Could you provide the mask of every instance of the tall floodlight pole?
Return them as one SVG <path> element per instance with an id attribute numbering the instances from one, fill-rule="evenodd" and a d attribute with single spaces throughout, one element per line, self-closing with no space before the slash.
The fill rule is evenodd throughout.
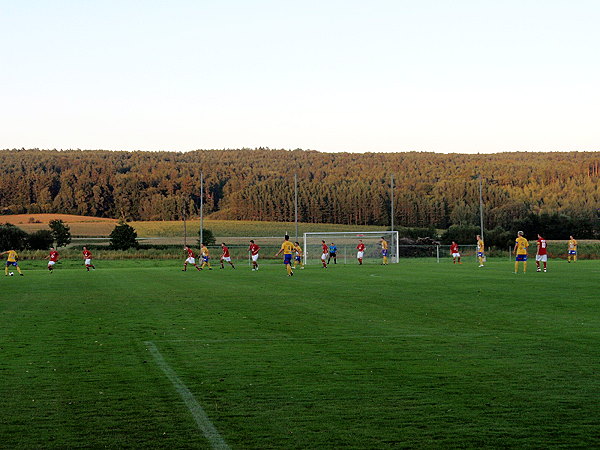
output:
<path id="1" fill-rule="evenodd" d="M 394 231 L 394 177 L 392 173 L 391 176 L 391 231 Z"/>
<path id="2" fill-rule="evenodd" d="M 391 174 L 391 182 L 390 186 L 391 190 L 391 230 L 393 233 L 394 229 L 394 176 L 395 175 Z M 397 263 L 399 256 L 398 249 L 399 242 L 396 240 L 395 246 L 394 244 L 393 239 L 395 235 L 396 234 L 392 233 L 392 239 L 391 246 L 396 249 L 396 253 L 393 257 L 393 261 Z"/>
<path id="3" fill-rule="evenodd" d="M 185 205 L 182 205 L 182 209 L 181 209 L 183 221 L 184 235 L 184 244 L 186 247 L 187 243 L 187 233 L 186 220 L 185 209 Z"/>
<path id="4" fill-rule="evenodd" d="M 203 238 L 203 172 L 201 172 L 200 177 L 201 188 L 200 205 L 200 244 L 204 243 Z"/>
<path id="5" fill-rule="evenodd" d="M 480 234 L 482 241 L 484 238 L 484 229 L 483 208 L 482 187 L 482 178 L 480 174 L 479 177 L 479 193 L 480 213 Z"/>
<path id="6" fill-rule="evenodd" d="M 297 174 L 294 174 L 294 178 L 295 198 L 295 203 L 294 201 L 295 207 L 295 236 L 296 242 L 298 239 L 298 199 L 297 178 Z"/>

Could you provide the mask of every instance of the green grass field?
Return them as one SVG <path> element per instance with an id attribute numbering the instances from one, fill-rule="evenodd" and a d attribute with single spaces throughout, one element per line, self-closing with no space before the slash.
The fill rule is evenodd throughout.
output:
<path id="1" fill-rule="evenodd" d="M 323 271 L 314 264 L 287 278 L 282 264 L 264 264 L 259 272 L 252 272 L 244 262 L 236 269 L 181 272 L 179 261 L 96 261 L 98 270 L 87 273 L 78 262 L 64 262 L 51 276 L 40 261 L 23 261 L 24 277 L 0 277 L 0 372 L 1 382 L 0 446 L 5 448 L 142 447 L 177 447 L 208 448 L 225 444 L 232 448 L 531 447 L 600 447 L 600 321 L 598 291 L 599 261 L 549 262 L 549 273 L 535 273 L 532 262 L 526 275 L 514 275 L 512 262 L 491 259 L 481 270 L 471 260 L 460 266 L 421 259 L 389 266 L 335 266 Z M 218 434 L 202 433 L 201 428 L 213 425 Z"/>

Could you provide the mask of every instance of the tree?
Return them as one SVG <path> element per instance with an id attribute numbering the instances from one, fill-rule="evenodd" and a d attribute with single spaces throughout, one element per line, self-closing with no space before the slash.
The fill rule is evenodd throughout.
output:
<path id="1" fill-rule="evenodd" d="M 27 243 L 27 239 L 28 235 L 25 231 L 9 223 L 4 223 L 6 224 L 0 225 L 0 247 L 1 251 L 10 250 L 21 250 L 25 248 Z"/>
<path id="2" fill-rule="evenodd" d="M 447 231 L 442 234 L 441 240 L 444 244 L 448 244 L 454 241 L 460 244 L 462 244 L 475 241 L 477 235 L 481 233 L 479 227 L 473 226 L 463 226 L 451 225 Z"/>
<path id="3" fill-rule="evenodd" d="M 50 230 L 39 230 L 35 232 L 28 235 L 27 240 L 27 248 L 34 250 L 48 250 L 52 245 L 54 241 L 54 236 Z"/>
<path id="4" fill-rule="evenodd" d="M 203 242 L 202 241 L 201 243 L 199 238 L 198 240 L 198 244 L 201 245 L 204 242 L 207 245 L 213 245 L 216 243 L 216 239 L 213 233 L 210 229 L 204 229 L 202 230 L 203 238 Z M 200 232 L 197 233 L 200 235 Z"/>
<path id="5" fill-rule="evenodd" d="M 514 234 L 509 231 L 504 230 L 502 227 L 497 227 L 491 230 L 487 230 L 485 236 L 484 235 L 486 246 L 489 247 L 494 247 L 502 249 L 513 246 L 515 238 Z"/>
<path id="6" fill-rule="evenodd" d="M 62 220 L 52 220 L 49 224 L 50 230 L 57 247 L 62 247 L 67 245 L 71 242 L 71 238 L 70 227 L 64 224 Z"/>
<path id="7" fill-rule="evenodd" d="M 123 222 L 121 222 L 114 228 L 110 235 L 110 241 L 109 248 L 116 250 L 126 250 L 130 248 L 138 248 L 139 245 L 137 241 L 137 233 L 134 228 L 127 224 Z"/>

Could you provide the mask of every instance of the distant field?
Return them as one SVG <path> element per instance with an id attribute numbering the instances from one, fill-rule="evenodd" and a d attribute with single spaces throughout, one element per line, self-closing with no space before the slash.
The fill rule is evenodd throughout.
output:
<path id="1" fill-rule="evenodd" d="M 215 220 L 204 220 L 204 228 L 209 229 L 218 237 L 243 236 L 247 237 L 266 236 L 281 236 L 287 232 L 291 235 L 295 235 L 295 224 L 291 222 L 271 222 L 249 221 Z M 156 221 L 148 222 L 141 221 L 129 223 L 136 229 L 139 237 L 183 237 L 183 221 Z M 328 224 L 317 224 L 299 223 L 299 236 L 305 232 L 318 231 L 377 231 L 386 228 L 379 226 L 363 226 Z M 191 220 L 186 223 L 188 235 L 197 238 L 200 225 L 200 220 Z"/>
<path id="2" fill-rule="evenodd" d="M 62 214 L 25 214 L 23 215 L 8 215 L 0 216 L 0 223 L 8 222 L 18 226 L 28 232 L 47 229 L 50 220 L 59 219 L 68 224 L 74 236 L 95 237 L 107 237 L 119 220 Z M 267 222 L 251 221 L 217 220 L 205 219 L 203 228 L 212 230 L 216 237 L 222 238 L 235 236 L 244 237 L 281 236 L 287 231 L 291 236 L 295 234 L 295 224 L 291 222 Z M 157 237 L 174 239 L 165 239 L 160 244 L 173 244 L 182 242 L 184 234 L 184 225 L 182 221 L 134 221 L 129 223 L 137 231 L 139 238 Z M 299 223 L 299 234 L 314 231 L 376 231 L 381 230 L 386 227 L 325 224 L 315 224 Z M 186 222 L 187 233 L 191 243 L 197 240 L 200 224 L 200 220 L 191 220 Z"/>
<path id="3" fill-rule="evenodd" d="M 16 225 L 21 224 L 39 223 L 46 224 L 53 220 L 61 220 L 66 223 L 87 223 L 91 222 L 96 223 L 100 222 L 103 223 L 116 223 L 117 219 L 103 218 L 64 214 L 49 214 L 42 213 L 38 214 L 28 214 L 6 215 L 0 215 L 0 223 L 4 223 L 8 222 Z"/>
<path id="4" fill-rule="evenodd" d="M 231 448 L 596 448 L 600 446 L 598 403 L 600 396 L 600 328 L 598 290 L 599 262 L 551 261 L 548 273 L 536 273 L 532 262 L 527 274 L 514 275 L 512 261 L 492 259 L 480 270 L 473 259 L 461 266 L 421 259 L 388 266 L 333 266 L 326 270 L 313 265 L 287 278 L 282 264 L 266 264 L 256 273 L 240 263 L 238 269 L 181 272 L 181 261 L 97 261 L 98 271 L 86 272 L 79 261 L 66 261 L 51 276 L 42 261 L 23 261 L 24 277 L 0 277 L 0 399 L 0 439 L 4 448 L 209 448 L 223 443 Z M 200 430 L 214 425 L 214 434 Z"/>
<path id="5" fill-rule="evenodd" d="M 69 225 L 72 236 L 108 236 L 118 222 L 116 219 L 101 218 L 75 215 L 61 214 L 22 214 L 18 215 L 4 215 L 0 216 L 0 223 L 10 223 L 17 226 L 29 233 L 44 229 L 48 229 L 49 222 L 53 220 L 60 220 Z"/>

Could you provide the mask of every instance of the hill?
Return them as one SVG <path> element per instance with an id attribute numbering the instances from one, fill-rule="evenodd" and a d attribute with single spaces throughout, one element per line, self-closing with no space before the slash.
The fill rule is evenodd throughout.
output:
<path id="1" fill-rule="evenodd" d="M 183 216 L 197 216 L 200 202 L 200 173 L 204 172 L 205 212 L 215 219 L 289 221 L 294 217 L 294 174 L 298 175 L 299 217 L 300 222 L 369 225 L 386 225 L 390 223 L 390 175 L 395 176 L 395 223 L 406 226 L 447 228 L 451 224 L 477 224 L 479 189 L 478 174 L 484 176 L 483 195 L 486 206 L 486 229 L 500 226 L 509 229 L 514 219 L 530 213 L 559 213 L 577 217 L 596 218 L 600 203 L 600 152 L 540 153 L 508 153 L 485 155 L 418 153 L 398 153 L 332 154 L 298 150 L 243 149 L 239 150 L 204 150 L 185 153 L 167 152 L 58 151 L 54 150 L 0 150 L 0 213 L 7 214 L 63 213 L 110 218 L 121 217 L 131 220 L 178 220 Z"/>

